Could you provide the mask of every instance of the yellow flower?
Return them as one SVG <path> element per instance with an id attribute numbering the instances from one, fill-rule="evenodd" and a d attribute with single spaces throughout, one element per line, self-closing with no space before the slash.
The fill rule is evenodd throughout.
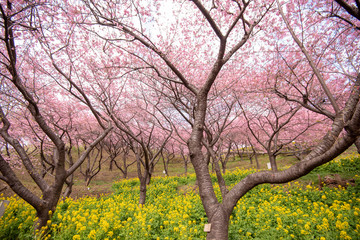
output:
<path id="1" fill-rule="evenodd" d="M 341 231 L 340 234 L 340 238 L 342 239 L 349 240 L 353 239 L 351 237 L 347 235 L 346 231 Z"/>
<path id="2" fill-rule="evenodd" d="M 91 239 L 96 239 L 96 230 L 93 229 L 93 231 L 92 229 L 88 235 L 88 238 Z"/>
<path id="3" fill-rule="evenodd" d="M 80 235 L 74 235 L 72 239 L 75 240 L 80 240 Z"/>

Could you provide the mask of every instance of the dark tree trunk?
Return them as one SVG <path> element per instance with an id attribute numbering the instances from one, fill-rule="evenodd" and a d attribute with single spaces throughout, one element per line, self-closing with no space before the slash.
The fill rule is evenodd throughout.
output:
<path id="1" fill-rule="evenodd" d="M 355 145 L 357 148 L 358 153 L 360 154 L 360 137 L 355 141 Z"/>
<path id="2" fill-rule="evenodd" d="M 126 179 L 128 174 L 127 168 L 126 168 L 122 171 L 123 175 L 123 178 Z"/>
<path id="3" fill-rule="evenodd" d="M 114 159 L 111 159 L 109 166 L 109 171 L 112 171 L 113 169 L 113 165 Z"/>
<path id="4" fill-rule="evenodd" d="M 73 181 L 73 174 L 70 175 L 72 176 L 69 176 L 65 182 L 65 183 L 67 186 L 63 194 L 63 198 L 65 198 L 69 197 L 72 192 L 72 188 L 74 184 Z"/>
<path id="5" fill-rule="evenodd" d="M 140 205 L 144 205 L 146 201 L 147 184 L 147 178 L 145 177 L 146 178 L 141 178 L 140 181 L 140 192 L 139 203 Z"/>
<path id="6" fill-rule="evenodd" d="M 207 164 L 208 165 L 209 165 L 211 161 L 211 156 L 209 152 L 207 152 L 205 156 L 205 160 Z"/>
<path id="7" fill-rule="evenodd" d="M 38 219 L 35 224 L 35 230 L 40 230 L 42 227 L 47 225 L 47 221 L 51 218 L 50 217 L 48 213 L 50 210 L 50 208 L 46 207 L 43 208 L 37 211 L 37 215 Z"/>
<path id="8" fill-rule="evenodd" d="M 250 164 L 253 165 L 253 159 L 252 161 L 253 155 L 251 154 L 247 155 L 249 156 Z"/>
<path id="9" fill-rule="evenodd" d="M 226 167 L 227 161 L 221 161 L 222 167 L 222 171 L 224 175 L 226 172 Z"/>
<path id="10" fill-rule="evenodd" d="M 66 179 L 65 183 L 67 187 L 66 188 L 63 194 L 63 198 L 65 198 L 69 197 L 72 192 L 72 188 L 74 184 L 74 174 L 72 174 Z M 67 158 L 69 166 L 70 167 L 72 167 L 74 163 L 71 152 L 72 146 L 71 144 L 70 146 L 67 150 Z"/>
<path id="11" fill-rule="evenodd" d="M 57 201 L 55 202 L 51 202 L 46 205 L 40 207 L 36 209 L 38 219 L 35 224 L 35 230 L 41 230 L 41 228 L 47 225 L 48 225 L 48 220 L 50 220 L 51 216 L 49 215 L 50 209 L 52 213 L 54 213 L 56 208 L 57 202 Z"/>

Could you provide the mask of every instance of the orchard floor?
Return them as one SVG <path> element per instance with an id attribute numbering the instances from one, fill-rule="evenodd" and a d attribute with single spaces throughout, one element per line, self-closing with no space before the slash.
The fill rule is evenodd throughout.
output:
<path id="1" fill-rule="evenodd" d="M 80 198 L 86 196 L 98 197 L 102 195 L 107 195 L 113 193 L 112 185 L 116 181 L 124 178 L 121 171 L 115 168 L 110 172 L 108 163 L 104 163 L 101 170 L 92 180 L 87 187 L 83 176 L 78 169 L 75 174 L 73 190 L 70 196 L 74 199 Z M 252 165 L 248 157 L 241 160 L 238 158 L 235 160 L 230 160 L 227 164 L 227 170 L 231 171 L 237 168 L 248 169 L 253 168 L 256 166 L 254 158 Z M 184 164 L 180 159 L 176 159 L 169 163 L 169 176 L 180 176 L 184 174 Z M 26 186 L 32 191 L 40 195 L 39 189 L 35 185 L 28 174 L 24 171 L 17 170 L 17 173 L 23 181 L 25 186 Z M 277 162 L 280 168 L 292 165 L 298 161 L 294 156 L 278 155 Z M 4 182 L 0 181 L 0 193 L 5 197 L 9 197 L 14 195 L 14 193 Z M 155 168 L 153 176 L 164 176 L 163 169 L 163 162 L 159 161 Z M 258 157 L 260 165 L 260 169 L 266 169 L 268 160 L 267 156 L 264 154 Z M 128 169 L 128 174 L 127 178 L 136 178 L 137 174 L 135 164 Z M 317 175 L 310 175 L 303 178 L 305 184 L 312 181 L 317 182 Z M 345 152 L 343 155 L 344 156 L 356 151 L 355 150 L 354 146 Z M 188 173 L 194 173 L 191 163 L 188 163 Z M 345 178 L 351 178 L 351 176 L 341 176 Z M 50 177 L 47 178 L 51 181 Z"/>
<path id="2" fill-rule="evenodd" d="M 206 239 L 206 234 L 203 230 L 207 220 L 198 192 L 195 186 L 196 178 L 195 173 L 184 176 L 162 177 L 153 177 L 147 192 L 147 203 L 143 205 L 138 205 L 139 187 L 139 180 L 135 178 L 113 182 L 112 187 L 114 193 L 99 198 L 86 196 L 76 199 L 68 198 L 59 202 L 56 211 L 41 232 L 34 235 L 33 225 L 36 220 L 35 210 L 18 197 L 9 197 L 10 202 L 5 213 L 0 219 L 0 239 L 18 239 L 31 240 L 42 235 L 41 240 L 75 240 L 86 239 L 105 240 L 109 239 L 148 240 L 173 239 L 185 240 Z M 300 240 L 315 239 L 360 239 L 360 154 L 353 153 L 339 158 L 329 163 L 314 169 L 313 173 L 301 180 L 279 185 L 262 184 L 253 189 L 240 199 L 230 217 L 229 234 L 229 239 L 233 240 L 246 239 L 296 239 Z M 238 168 L 225 174 L 224 179 L 229 189 L 246 176 L 256 170 Z M 312 180 L 317 180 L 319 175 L 323 179 L 336 176 L 340 181 L 331 186 L 325 184 L 329 180 L 325 181 L 320 191 L 320 184 Z M 218 185 L 214 184 L 215 193 L 219 198 L 221 194 Z M 212 179 L 216 182 L 216 176 L 212 173 Z M 0 193 L 0 201 L 4 197 Z"/>

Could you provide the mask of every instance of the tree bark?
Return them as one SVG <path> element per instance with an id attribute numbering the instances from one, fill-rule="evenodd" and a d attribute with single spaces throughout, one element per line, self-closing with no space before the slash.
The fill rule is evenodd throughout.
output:
<path id="1" fill-rule="evenodd" d="M 206 240 L 227 240 L 228 238 L 228 232 L 229 220 L 231 212 L 228 211 L 224 209 L 222 204 L 219 204 L 218 208 L 216 210 L 209 220 L 209 223 L 211 223 L 211 229 L 209 233 L 208 232 Z"/>
<path id="2" fill-rule="evenodd" d="M 360 136 L 355 142 L 355 146 L 357 147 L 357 151 L 360 155 Z"/>
<path id="3" fill-rule="evenodd" d="M 272 171 L 276 172 L 278 171 L 276 159 L 276 155 L 275 157 L 274 154 L 272 152 L 268 152 L 269 159 L 271 166 Z"/>
<path id="4" fill-rule="evenodd" d="M 144 205 L 146 201 L 147 184 L 147 178 L 141 178 L 140 181 L 140 190 L 139 203 L 140 205 Z"/>
<path id="5" fill-rule="evenodd" d="M 257 169 L 260 169 L 260 166 L 257 154 L 258 153 L 254 152 L 255 162 L 256 160 L 256 165 Z"/>

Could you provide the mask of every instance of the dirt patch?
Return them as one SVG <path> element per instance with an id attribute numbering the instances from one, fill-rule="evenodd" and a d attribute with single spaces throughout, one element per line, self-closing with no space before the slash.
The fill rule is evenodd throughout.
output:
<path id="1" fill-rule="evenodd" d="M 331 174 L 333 175 L 328 175 L 323 177 L 322 179 L 320 175 L 318 175 L 319 181 L 319 188 L 322 189 L 322 187 L 326 186 L 329 187 L 336 188 L 340 186 L 344 188 L 347 188 L 349 185 L 354 186 L 355 184 L 355 180 L 353 179 L 342 179 L 340 175 L 338 174 Z"/>

